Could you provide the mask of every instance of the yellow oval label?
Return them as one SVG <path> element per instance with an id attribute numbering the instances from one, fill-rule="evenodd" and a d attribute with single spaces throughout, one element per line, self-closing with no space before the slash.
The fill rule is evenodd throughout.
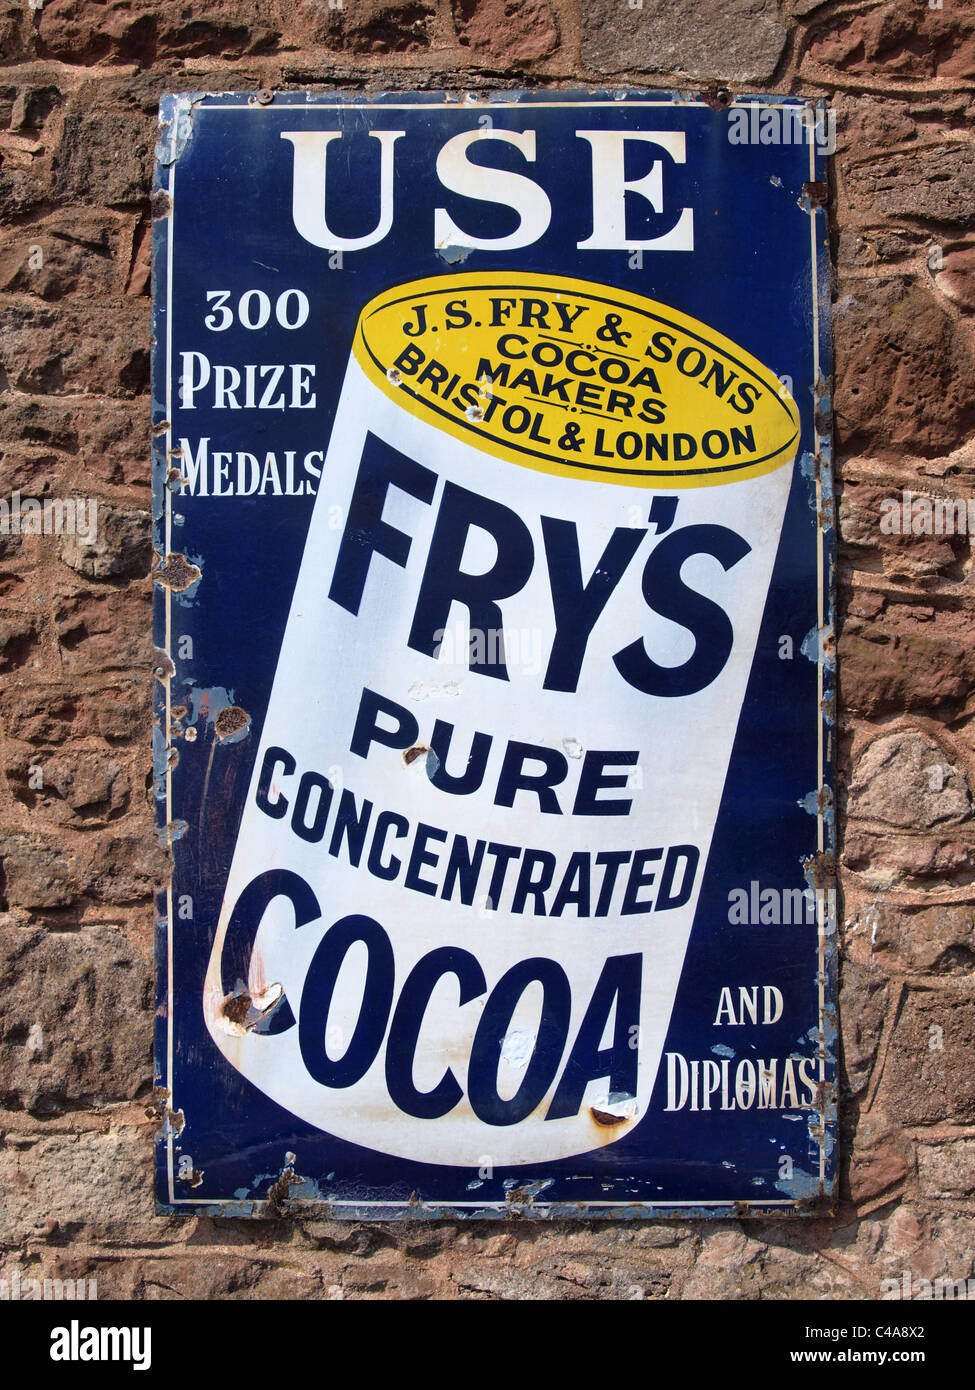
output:
<path id="1" fill-rule="evenodd" d="M 506 460 L 557 475 L 654 488 L 708 486 L 766 474 L 794 460 L 800 434 L 796 403 L 774 373 L 732 341 L 689 316 L 642 296 L 570 277 L 500 272 L 463 273 L 414 281 L 383 292 L 362 309 L 353 352 L 369 379 L 406 409 L 456 438 Z"/>

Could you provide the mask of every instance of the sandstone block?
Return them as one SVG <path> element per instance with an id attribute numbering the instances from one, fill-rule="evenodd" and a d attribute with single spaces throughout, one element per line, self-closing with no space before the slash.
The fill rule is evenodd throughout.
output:
<path id="1" fill-rule="evenodd" d="M 765 0 L 720 0 L 705 13 L 691 0 L 646 0 L 642 8 L 630 8 L 616 0 L 594 0 L 583 7 L 582 59 L 585 66 L 603 74 L 631 70 L 675 74 L 699 80 L 770 81 L 785 47 L 787 32 L 774 5 Z"/>
<path id="2" fill-rule="evenodd" d="M 113 904 L 147 904 L 155 892 L 167 882 L 170 864 L 167 852 L 157 844 L 147 827 L 145 833 L 105 837 L 98 844 L 92 856 L 89 885 L 91 893 L 101 901 Z"/>
<path id="3" fill-rule="evenodd" d="M 505 62 L 527 62 L 547 56 L 557 48 L 560 38 L 558 21 L 551 8 L 541 0 L 470 0 L 453 0 L 453 14 L 460 44 Z"/>
<path id="4" fill-rule="evenodd" d="M 39 1113 L 57 1112 L 67 1104 L 99 1104 L 133 1098 L 151 1084 L 152 975 L 150 962 L 135 952 L 122 933 L 108 927 L 93 927 L 80 932 L 51 932 L 41 928 L 0 927 L 0 986 L 5 1002 L 0 1034 L 0 1090 L 6 1103 Z"/>
<path id="5" fill-rule="evenodd" d="M 96 206 L 143 208 L 148 198 L 158 121 L 151 114 L 94 102 L 77 98 L 66 110 L 63 133 L 54 165 L 54 193 L 60 202 Z"/>
<path id="6" fill-rule="evenodd" d="M 839 1001 L 839 1017 L 842 1045 L 842 1075 L 846 1092 L 853 1097 L 860 1094 L 868 1083 L 882 1030 L 888 995 L 887 980 L 880 971 L 845 960 L 842 967 Z"/>
<path id="7" fill-rule="evenodd" d="M 837 152 L 840 157 L 851 151 L 854 158 L 862 155 L 865 149 L 900 144 L 913 139 L 919 128 L 903 104 L 888 101 L 876 95 L 839 92 L 830 101 L 830 108 L 836 116 Z"/>
<path id="8" fill-rule="evenodd" d="M 870 716 L 916 711 L 937 712 L 963 703 L 975 687 L 975 650 L 970 640 L 971 618 L 967 612 L 940 609 L 923 621 L 899 604 L 888 606 L 861 635 L 841 632 L 838 644 L 841 696 L 850 712 Z"/>
<path id="9" fill-rule="evenodd" d="M 937 1198 L 963 1198 L 975 1195 L 975 1139 L 965 1138 L 952 1141 L 940 1141 L 936 1144 L 920 1143 L 917 1150 L 918 1180 L 922 1195 Z"/>
<path id="10" fill-rule="evenodd" d="M 34 812 L 38 824 L 45 822 L 89 828 L 105 824 L 123 814 L 131 802 L 131 781 L 122 756 L 95 741 L 63 744 L 52 750 L 42 749 L 8 740 L 4 750 L 4 764 L 8 783 L 16 798 Z"/>
<path id="11" fill-rule="evenodd" d="M 932 507 L 929 529 L 934 531 L 933 508 L 935 499 L 944 493 L 944 488 L 920 490 L 914 477 L 901 486 L 860 481 L 849 476 L 850 461 L 844 461 L 845 480 L 838 511 L 840 534 L 847 547 L 847 561 L 853 569 L 875 572 L 878 555 L 884 575 L 900 581 L 915 582 L 938 576 L 957 581 L 967 542 L 964 534 L 923 534 L 924 517 L 918 519 L 919 534 L 913 534 L 912 524 L 914 519 L 909 509 L 906 529 L 904 525 L 904 491 L 910 492 L 912 498 L 923 495 Z M 891 502 L 896 503 L 898 531 L 891 531 Z"/>
<path id="12" fill-rule="evenodd" d="M 864 885 L 880 893 L 902 886 L 914 888 L 935 888 L 942 886 L 936 881 L 950 879 L 957 875 L 967 875 L 975 862 L 975 853 L 969 845 L 962 841 L 932 836 L 919 837 L 892 837 L 888 834 L 852 830 L 848 833 L 842 863 L 859 874 Z"/>
<path id="13" fill-rule="evenodd" d="M 844 174 L 848 195 L 873 220 L 884 218 L 921 218 L 932 221 L 968 227 L 975 193 L 975 151 L 967 143 L 944 139 L 936 143 L 861 160 L 852 159 L 845 168 Z"/>
<path id="14" fill-rule="evenodd" d="M 876 1103 L 900 1124 L 921 1125 L 940 1123 L 969 1124 L 975 1122 L 975 1000 L 944 991 L 911 991 L 905 997 L 891 1042 Z"/>
<path id="15" fill-rule="evenodd" d="M 844 76 L 916 81 L 925 79 L 970 80 L 975 73 L 975 20 L 969 7 L 948 3 L 936 10 L 914 4 L 909 0 L 895 0 L 888 4 L 829 20 L 817 31 L 808 47 L 808 60 Z"/>
<path id="16" fill-rule="evenodd" d="M 55 908 L 68 906 L 76 901 L 81 890 L 81 875 L 75 855 L 51 836 L 11 834 L 0 837 L 0 867 L 4 880 L 4 897 L 8 907 Z"/>
<path id="17" fill-rule="evenodd" d="M 0 361 L 12 387 L 23 392 L 50 395 L 91 393 L 129 397 L 141 394 L 148 385 L 148 308 L 136 299 L 126 299 L 113 309 L 71 301 L 64 305 L 29 305 L 19 300 L 11 302 L 4 310 L 6 325 Z"/>
<path id="18" fill-rule="evenodd" d="M 144 669 L 148 673 L 152 647 L 149 626 L 150 595 L 148 585 L 136 584 L 124 589 L 96 593 L 86 592 L 71 593 L 59 597 L 55 607 L 55 625 L 65 671 L 120 670 Z"/>
<path id="19" fill-rule="evenodd" d="M 59 537 L 58 552 L 63 563 L 90 579 L 112 578 L 123 575 L 147 575 L 150 567 L 152 551 L 150 513 L 119 507 L 102 502 L 97 505 L 97 534 L 92 538 L 69 532 Z"/>
<path id="20" fill-rule="evenodd" d="M 0 413 L 0 440 L 6 457 L 9 447 L 20 443 L 40 449 L 55 449 L 68 456 L 60 460 L 58 467 L 74 466 L 75 488 L 86 493 L 94 483 L 102 482 L 117 485 L 140 485 L 148 492 L 150 470 L 148 440 L 148 405 L 141 399 L 117 400 L 102 396 L 68 400 L 8 393 Z"/>
<path id="21" fill-rule="evenodd" d="M 939 291 L 966 313 L 975 313 L 975 246 L 969 245 L 951 249 L 943 258 L 943 268 L 935 277 L 935 283 Z"/>
<path id="22" fill-rule="evenodd" d="M 282 22 L 291 35 L 300 36 L 300 43 L 325 45 L 361 55 L 418 52 L 430 48 L 436 7 L 427 0 L 362 0 L 358 4 L 329 5 L 328 0 L 302 0 L 296 11 L 290 5 L 283 8 Z"/>
<path id="23" fill-rule="evenodd" d="M 42 663 L 40 621 L 32 615 L 7 613 L 0 612 L 0 674 L 23 668 L 31 669 Z"/>
<path id="24" fill-rule="evenodd" d="M 849 1182 L 850 1196 L 855 1203 L 861 1204 L 886 1191 L 904 1179 L 910 1170 L 910 1158 L 909 1147 L 898 1128 L 891 1125 L 886 1116 L 871 1110 L 859 1118 L 850 1155 Z"/>
<path id="25" fill-rule="evenodd" d="M 927 458 L 948 452 L 965 437 L 975 423 L 975 365 L 970 344 L 929 290 L 899 278 L 878 282 L 856 281 L 854 293 L 841 297 L 833 316 L 837 367 L 834 402 L 837 440 L 847 452 L 859 451 L 880 459 L 907 452 Z"/>
<path id="26" fill-rule="evenodd" d="M 971 817 L 971 793 L 964 772 L 933 738 L 919 730 L 902 730 L 875 740 L 857 760 L 850 789 L 850 814 L 905 828 L 926 829 L 945 824 L 957 824 Z"/>
<path id="27" fill-rule="evenodd" d="M 168 57 L 204 55 L 215 58 L 227 58 L 267 51 L 274 46 L 279 34 L 273 22 L 273 6 L 265 0 L 216 0 L 202 12 L 177 0 L 47 0 L 38 17 L 38 49 L 42 56 L 89 66 L 105 62 L 136 63 L 147 67 Z"/>
<path id="28" fill-rule="evenodd" d="M 151 1150 L 148 1132 L 117 1131 L 43 1137 L 28 1145 L 11 1145 L 9 1141 L 0 1149 L 0 1180 L 6 1197 L 0 1208 L 0 1240 L 14 1245 L 36 1235 L 38 1216 L 56 1220 L 65 1233 L 83 1231 L 88 1240 L 106 1239 L 128 1243 L 158 1240 L 167 1223 L 154 1216 L 151 1188 Z"/>
<path id="29" fill-rule="evenodd" d="M 871 949 L 878 952 L 893 953 L 905 968 L 941 975 L 967 975 L 975 966 L 975 905 L 947 903 L 918 908 L 887 901 L 872 904 L 867 912 L 859 915 L 871 932 Z"/>
<path id="30" fill-rule="evenodd" d="M 0 289 L 37 296 L 48 301 L 58 300 L 73 294 L 105 298 L 120 292 L 119 278 L 127 274 L 132 234 L 132 219 L 92 210 L 63 209 L 32 225 L 11 227 L 0 232 Z"/>
<path id="31" fill-rule="evenodd" d="M 30 744 L 60 744 L 71 738 L 99 736 L 111 743 L 141 739 L 150 722 L 149 681 L 120 678 L 99 687 L 80 690 L 64 682 L 7 685 L 0 693 L 0 720 L 8 737 Z"/>

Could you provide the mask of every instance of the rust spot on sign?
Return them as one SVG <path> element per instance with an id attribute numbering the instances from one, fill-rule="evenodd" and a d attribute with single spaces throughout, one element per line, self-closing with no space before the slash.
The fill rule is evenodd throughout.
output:
<path id="1" fill-rule="evenodd" d="M 221 1011 L 228 1020 L 236 1024 L 243 1026 L 252 1006 L 251 996 L 248 992 L 244 991 L 238 994 L 228 997 L 221 1006 Z"/>
<path id="2" fill-rule="evenodd" d="M 214 727 L 218 739 L 223 740 L 247 728 L 250 723 L 250 717 L 245 710 L 237 706 L 229 706 L 221 711 L 215 720 Z"/>
<path id="3" fill-rule="evenodd" d="M 167 555 L 165 561 L 152 573 L 156 583 L 175 591 L 182 591 L 188 589 L 203 575 L 199 567 L 189 562 L 183 554 L 174 552 Z"/>
<path id="4" fill-rule="evenodd" d="M 509 1205 L 526 1206 L 531 1206 L 534 1199 L 534 1193 L 530 1187 L 523 1187 L 511 1189 L 506 1193 L 506 1200 Z"/>
<path id="5" fill-rule="evenodd" d="M 831 853 L 821 852 L 804 860 L 804 870 L 808 880 L 813 888 L 828 888 L 833 886 L 835 879 L 835 856 Z"/>
<path id="6" fill-rule="evenodd" d="M 284 1169 L 279 1177 L 268 1190 L 267 1199 L 267 1210 L 269 1215 L 282 1212 L 284 1203 L 288 1201 L 291 1185 L 298 1181 L 293 1165 L 289 1165 Z"/>
<path id="7" fill-rule="evenodd" d="M 284 992 L 281 984 L 276 982 L 255 997 L 248 988 L 241 987 L 224 999 L 220 1006 L 219 1011 L 223 1018 L 240 1030 L 249 1031 L 256 1028 L 271 1017 L 284 998 Z"/>
<path id="8" fill-rule="evenodd" d="M 418 744 L 403 751 L 403 757 L 404 761 L 407 766 L 411 765 L 416 759 L 430 753 L 430 748 L 424 745 Z"/>

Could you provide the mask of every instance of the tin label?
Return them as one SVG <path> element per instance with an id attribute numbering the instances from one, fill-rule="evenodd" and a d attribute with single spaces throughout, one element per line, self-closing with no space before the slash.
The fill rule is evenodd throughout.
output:
<path id="1" fill-rule="evenodd" d="M 419 418 L 430 420 L 455 439 L 476 444 L 494 456 L 560 476 L 649 487 L 703 486 L 769 473 L 794 457 L 799 435 L 798 412 L 785 386 L 747 352 L 688 316 L 618 289 L 559 276 L 468 273 L 396 287 L 363 310 L 355 340 L 354 356 L 369 378 L 391 397 L 408 396 Z"/>
<path id="2" fill-rule="evenodd" d="M 192 107 L 192 137 L 163 170 L 175 212 L 157 247 L 157 305 L 166 281 L 166 336 L 156 361 L 168 458 L 157 617 L 176 671 L 162 683 L 167 770 L 157 789 L 175 866 L 164 934 L 162 1069 L 186 1129 L 160 1139 L 162 1195 L 168 1205 L 256 1211 L 283 1174 L 290 1202 L 327 1201 L 348 1212 L 495 1211 L 532 1183 L 532 1211 L 687 1208 L 750 1200 L 784 1208 L 829 1188 L 831 1169 L 823 1105 L 832 1064 L 827 1039 L 829 903 L 825 893 L 824 602 L 822 472 L 806 340 L 814 299 L 815 210 L 794 202 L 785 273 L 809 295 L 785 360 L 775 337 L 685 292 L 670 260 L 711 273 L 693 239 L 706 182 L 686 186 L 671 216 L 681 233 L 599 229 L 591 279 L 575 273 L 585 236 L 563 272 L 501 245 L 487 211 L 461 260 L 432 272 L 396 220 L 396 139 L 412 140 L 450 187 L 445 148 L 471 134 L 471 115 L 435 105 L 355 107 L 350 149 L 379 182 L 375 232 L 339 238 L 328 193 L 337 111 L 290 102 L 258 112 L 226 97 Z M 284 280 L 240 291 L 211 286 L 212 255 L 191 266 L 205 168 L 222 134 L 246 142 L 259 122 L 258 147 L 290 192 L 264 232 L 241 233 Z M 714 138 L 721 112 L 665 105 L 624 107 L 623 138 L 669 157 Z M 556 135 L 584 124 L 584 105 L 503 107 L 518 127 Z M 770 723 L 781 746 L 754 753 L 770 661 L 782 694 Z M 225 679 L 202 685 L 193 643 L 211 645 Z M 761 921 L 766 893 L 791 895 L 788 923 Z M 758 919 L 735 922 L 736 893 L 758 892 Z M 740 199 L 730 178 L 708 192 L 729 217 Z M 659 240 L 668 262 L 640 274 L 635 260 Z M 235 591 L 258 617 L 252 636 L 232 606 Z M 808 149 L 780 164 L 800 184 Z M 756 1137 L 779 1150 L 749 1169 Z M 233 553 L 238 521 L 257 545 Z M 170 154 L 183 107 L 169 108 Z M 240 231 L 241 202 L 220 213 Z"/>

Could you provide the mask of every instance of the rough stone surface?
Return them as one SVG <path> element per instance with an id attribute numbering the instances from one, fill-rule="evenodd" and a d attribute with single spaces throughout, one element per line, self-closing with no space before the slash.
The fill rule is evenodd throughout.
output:
<path id="1" fill-rule="evenodd" d="M 971 796 L 963 771 L 953 764 L 938 743 L 919 731 L 903 731 L 876 739 L 857 760 L 850 788 L 850 814 L 905 828 L 924 829 L 946 824 L 956 824 L 970 818 Z"/>
<path id="2" fill-rule="evenodd" d="M 894 1119 L 906 1125 L 929 1125 L 947 1122 L 970 1125 L 975 1123 L 975 1003 L 969 991 L 940 989 L 927 991 L 910 991 L 902 1004 L 877 1095 L 878 1104 Z"/>
<path id="3" fill-rule="evenodd" d="M 937 1198 L 968 1197 L 975 1193 L 975 1139 L 963 1139 L 935 1144 L 923 1143 L 918 1146 L 917 1159 L 919 1187 L 924 1195 Z"/>
<path id="4" fill-rule="evenodd" d="M 142 835 L 112 835 L 100 840 L 91 862 L 89 885 L 93 897 L 99 901 L 116 906 L 131 904 L 143 904 L 152 897 L 157 886 L 165 881 L 168 865 L 167 855 L 153 838 Z"/>
<path id="5" fill-rule="evenodd" d="M 129 300 L 109 311 L 90 306 L 65 308 L 31 307 L 14 301 L 8 305 L 0 366 L 15 389 L 28 394 L 60 395 L 73 394 L 72 387 L 83 376 L 91 393 L 129 397 L 143 394 L 148 383 L 148 354 L 145 347 L 146 310 L 141 304 Z"/>
<path id="6" fill-rule="evenodd" d="M 939 579 L 954 584 L 964 584 L 967 543 L 966 533 L 937 534 L 933 520 L 937 506 L 954 517 L 957 494 L 951 492 L 949 483 L 919 488 L 915 478 L 905 477 L 897 483 L 876 481 L 869 476 L 862 478 L 849 477 L 844 484 L 837 518 L 850 563 L 856 568 L 873 569 L 879 560 L 885 578 L 917 588 L 935 588 Z M 925 517 L 913 511 L 919 504 L 926 504 L 931 513 L 930 535 L 923 532 Z M 917 621 L 929 621 L 932 610 L 915 604 L 914 616 Z M 878 522 L 892 525 L 895 516 L 898 529 L 880 530 Z M 845 630 L 853 636 L 855 625 L 850 623 Z M 896 505 L 896 513 L 889 511 L 892 503 Z M 916 519 L 919 534 L 913 534 Z M 904 525 L 906 495 L 907 521 Z"/>
<path id="7" fill-rule="evenodd" d="M 830 68 L 847 77 L 879 78 L 892 84 L 934 78 L 971 81 L 975 73 L 975 22 L 970 7 L 948 1 L 939 9 L 915 5 L 909 0 L 897 0 L 893 3 L 867 9 L 862 13 L 829 19 L 815 35 L 808 49 L 809 58 L 817 67 Z"/>
<path id="8" fill-rule="evenodd" d="M 30 616 L 22 616 L 0 612 L 0 672 L 8 672 L 22 668 L 31 668 L 41 663 L 40 641 L 41 636 L 37 620 Z"/>
<path id="9" fill-rule="evenodd" d="M 210 4 L 202 14 L 174 0 L 161 3 L 139 0 L 49 0 L 40 12 L 38 27 L 38 54 L 68 63 L 91 65 L 110 60 L 148 65 L 168 57 L 208 56 L 226 58 L 261 52 L 273 47 L 280 34 L 274 26 L 274 5 L 257 0 Z"/>
<path id="10" fill-rule="evenodd" d="M 359 0 L 355 3 L 330 4 L 328 0 L 303 0 L 296 6 L 282 3 L 280 13 L 286 42 L 302 48 L 306 45 L 322 46 L 350 57 L 372 59 L 393 55 L 425 55 L 446 43 L 456 45 L 458 41 L 451 24 L 447 0 Z M 516 34 L 522 26 L 522 20 L 516 16 L 514 27 Z M 497 20 L 503 19 L 503 8 L 492 12 Z M 465 10 L 465 16 L 475 6 L 472 0 Z M 512 51 L 509 61 L 517 56 Z"/>
<path id="11" fill-rule="evenodd" d="M 151 534 L 149 513 L 129 510 L 102 503 L 97 510 L 97 534 L 93 537 L 87 532 L 82 535 L 77 530 L 59 537 L 59 555 L 64 562 L 80 574 L 92 579 L 108 578 L 128 574 L 144 574 L 149 564 L 151 553 Z"/>
<path id="12" fill-rule="evenodd" d="M 99 398 L 67 400 L 7 391 L 11 399 L 0 417 L 0 446 L 3 450 L 4 485 L 10 490 L 17 484 L 8 471 L 12 445 L 17 442 L 31 460 L 38 458 L 44 468 L 60 470 L 66 485 L 85 495 L 97 483 L 140 489 L 144 497 L 148 494 L 148 479 L 146 475 L 143 407 L 140 401 Z"/>
<path id="13" fill-rule="evenodd" d="M 66 907 L 76 901 L 81 887 L 78 867 L 75 857 L 51 836 L 13 834 L 0 839 L 0 871 L 3 875 L 6 901 L 20 907 L 39 909 Z"/>
<path id="14" fill-rule="evenodd" d="M 133 231 L 133 219 L 85 210 L 69 210 L 58 211 L 35 226 L 28 241 L 19 227 L 4 229 L 0 234 L 0 290 L 36 295 L 46 300 L 57 300 L 71 294 L 105 295 L 117 290 L 122 266 L 127 272 Z"/>
<path id="15" fill-rule="evenodd" d="M 881 893 L 901 885 L 921 890 L 934 891 L 946 879 L 956 885 L 966 882 L 975 863 L 975 852 L 963 841 L 929 837 L 913 839 L 892 837 L 874 832 L 863 832 L 851 827 L 847 835 L 843 861 L 847 868 L 857 872 L 865 886 Z"/>
<path id="16" fill-rule="evenodd" d="M 970 226 L 975 195 L 975 148 L 963 141 L 947 140 L 943 137 L 922 147 L 850 164 L 845 173 L 847 188 L 873 220 L 880 217 L 899 218 L 910 217 L 962 227 Z"/>
<path id="17" fill-rule="evenodd" d="M 145 1126 L 141 1135 L 129 1129 L 23 1138 L 7 1134 L 0 1152 L 0 1178 L 6 1198 L 0 1210 L 0 1243 L 16 1245 L 34 1235 L 42 1220 L 57 1222 L 62 1233 L 85 1231 L 92 1237 L 125 1243 L 157 1239 L 159 1231 L 148 1186 L 131 1180 L 149 1156 L 149 1135 Z"/>
<path id="18" fill-rule="evenodd" d="M 945 452 L 975 427 L 975 369 L 971 341 L 925 286 L 898 277 L 879 281 L 856 281 L 852 289 L 840 294 L 836 304 L 834 325 L 837 359 L 834 407 L 836 436 L 844 450 L 865 452 L 874 457 L 890 457 L 907 452 L 927 457 Z"/>
<path id="19" fill-rule="evenodd" d="M 106 205 L 110 208 L 129 207 L 144 208 L 147 203 L 155 135 L 155 124 L 139 111 L 126 110 L 107 113 L 89 100 L 75 104 L 65 113 L 63 134 L 52 170 L 53 189 L 55 196 L 67 203 Z"/>
<path id="20" fill-rule="evenodd" d="M 54 609 L 54 624 L 64 669 L 75 672 L 117 669 L 146 669 L 151 647 L 148 624 L 151 596 L 146 585 L 143 589 L 114 590 L 106 593 L 87 593 L 79 591 L 59 597 Z"/>
<path id="21" fill-rule="evenodd" d="M 905 908 L 893 903 L 878 909 L 871 925 L 874 946 L 879 950 L 893 952 L 905 968 L 940 975 L 969 975 L 975 968 L 975 903 L 947 903 L 932 907 Z"/>
<path id="22" fill-rule="evenodd" d="M 969 314 L 975 312 L 975 245 L 965 245 L 950 250 L 941 259 L 942 268 L 935 276 L 936 287 L 960 309 Z"/>
<path id="23" fill-rule="evenodd" d="M 583 7 L 582 59 L 597 72 L 612 73 L 635 70 L 657 73 L 672 72 L 692 79 L 769 82 L 785 49 L 787 32 L 769 0 L 720 0 L 709 9 L 708 22 L 702 25 L 700 8 L 688 0 L 647 0 L 637 9 L 610 0 L 595 0 Z"/>
<path id="24" fill-rule="evenodd" d="M 79 932 L 52 932 L 39 928 L 0 925 L 0 988 L 5 1003 L 0 1027 L 0 1095 L 4 1105 L 48 1115 L 70 1104 L 97 1104 L 130 1099 L 149 1088 L 151 973 L 148 963 L 117 930 L 102 926 Z M 93 1029 L 93 1018 L 102 1021 Z"/>
<path id="25" fill-rule="evenodd" d="M 919 128 L 909 106 L 880 97 L 843 91 L 836 94 L 830 104 L 836 116 L 838 160 L 833 172 L 842 171 L 846 158 L 861 159 L 866 149 L 884 149 L 906 143 L 917 138 Z"/>
<path id="26" fill-rule="evenodd" d="M 838 648 L 842 697 L 852 712 L 872 717 L 910 711 L 960 711 L 975 688 L 975 650 L 969 640 L 971 613 L 953 606 L 940 606 L 920 621 L 908 605 L 889 603 L 873 621 L 856 632 L 851 628 L 841 633 Z"/>
<path id="27" fill-rule="evenodd" d="M 863 1204 L 904 1182 L 911 1168 L 910 1146 L 901 1133 L 900 1128 L 879 1111 L 868 1111 L 861 1119 L 855 1131 L 849 1165 L 848 1185 L 851 1199 L 855 1204 Z"/>
<path id="28" fill-rule="evenodd" d="M 5 768 L 8 785 L 15 798 L 34 814 L 38 822 L 94 827 L 115 819 L 127 809 L 131 795 L 131 784 L 119 755 L 99 744 L 69 743 L 47 750 L 9 740 L 5 749 Z"/>
<path id="29" fill-rule="evenodd" d="M 123 741 L 131 746 L 141 735 L 147 724 L 150 709 L 146 681 L 119 678 L 100 685 L 81 690 L 70 684 L 58 681 L 43 686 L 33 682 L 29 685 L 8 684 L 0 694 L 0 723 L 8 737 L 39 745 L 59 744 L 73 737 L 101 736 L 111 744 Z"/>
<path id="30" fill-rule="evenodd" d="M 852 1097 L 862 1093 L 870 1079 L 882 1030 L 889 993 L 886 979 L 880 971 L 848 961 L 843 964 L 840 993 L 840 1011 L 842 1058 L 842 1080 L 845 1092 Z"/>
<path id="31" fill-rule="evenodd" d="M 523 62 L 546 57 L 558 47 L 560 35 L 558 23 L 552 9 L 542 0 L 474 0 L 453 0 L 453 15 L 461 46 L 470 46 L 474 51 L 510 61 Z"/>

